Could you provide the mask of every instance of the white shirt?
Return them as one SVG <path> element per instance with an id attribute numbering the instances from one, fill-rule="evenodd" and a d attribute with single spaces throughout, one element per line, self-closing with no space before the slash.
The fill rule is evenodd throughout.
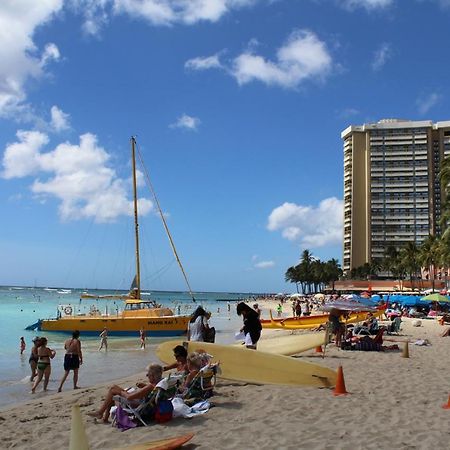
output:
<path id="1" fill-rule="evenodd" d="M 190 341 L 203 341 L 203 331 L 202 322 L 204 327 L 208 325 L 208 323 L 207 319 L 203 316 L 198 316 L 194 323 L 190 322 L 188 323 L 188 327 L 190 334 Z"/>

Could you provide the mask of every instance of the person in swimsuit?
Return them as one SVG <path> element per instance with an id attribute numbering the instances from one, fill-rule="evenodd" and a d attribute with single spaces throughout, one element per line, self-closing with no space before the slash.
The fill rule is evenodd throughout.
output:
<path id="1" fill-rule="evenodd" d="M 39 337 L 35 337 L 32 342 L 33 342 L 33 346 L 31 350 L 31 355 L 30 353 L 29 361 L 31 372 L 30 381 L 33 382 L 37 374 L 37 370 L 38 356 L 38 350 L 40 338 Z"/>
<path id="2" fill-rule="evenodd" d="M 65 372 L 58 388 L 58 392 L 61 392 L 64 383 L 69 374 L 70 370 L 73 370 L 73 381 L 74 389 L 78 389 L 77 383 L 78 381 L 78 374 L 79 368 L 83 361 L 82 357 L 81 344 L 80 339 L 79 341 L 80 332 L 77 330 L 72 333 L 72 339 L 67 339 L 64 345 L 66 352 L 64 359 L 64 368 Z"/>
<path id="3" fill-rule="evenodd" d="M 106 326 L 100 334 L 101 342 L 100 341 L 100 346 L 98 350 L 99 352 L 104 346 L 107 352 L 108 346 L 107 340 L 108 334 Z"/>
<path id="4" fill-rule="evenodd" d="M 187 359 L 188 353 L 185 347 L 179 345 L 175 347 L 174 346 L 173 350 L 175 361 L 173 364 L 170 364 L 163 367 L 163 371 L 171 370 L 172 369 L 176 369 L 177 373 L 188 373 L 187 364 Z"/>
<path id="5" fill-rule="evenodd" d="M 140 347 L 141 349 L 145 349 L 146 343 L 146 333 L 144 329 L 142 327 L 140 330 Z"/>
<path id="6" fill-rule="evenodd" d="M 51 364 L 50 360 L 53 359 L 56 353 L 55 351 L 47 347 L 47 339 L 43 336 L 39 341 L 37 352 L 38 353 L 37 372 L 37 378 L 34 383 L 32 388 L 31 393 L 34 394 L 36 389 L 43 377 L 44 377 L 44 390 L 46 392 L 49 381 L 51 370 Z"/>
<path id="7" fill-rule="evenodd" d="M 342 338 L 345 332 L 345 326 L 343 322 L 340 322 L 340 318 L 342 314 L 342 310 L 335 309 L 333 308 L 329 314 L 329 329 L 332 334 L 335 335 L 335 345 L 339 348 L 341 346 Z"/>
<path id="8" fill-rule="evenodd" d="M 20 341 L 20 354 L 22 355 L 26 348 L 26 344 L 23 336 L 22 338 L 21 336 Z"/>

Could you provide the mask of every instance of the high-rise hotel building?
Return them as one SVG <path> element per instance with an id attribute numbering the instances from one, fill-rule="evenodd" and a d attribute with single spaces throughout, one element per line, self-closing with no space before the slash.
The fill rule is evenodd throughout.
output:
<path id="1" fill-rule="evenodd" d="M 389 119 L 359 126 L 350 126 L 342 132 L 341 136 L 344 142 L 344 233 L 343 272 L 384 257 L 386 248 L 392 245 L 399 249 L 411 241 L 419 244 L 430 234 L 440 234 L 439 224 L 441 203 L 441 192 L 439 178 L 440 165 L 444 157 L 450 154 L 450 121 L 438 122 Z"/>

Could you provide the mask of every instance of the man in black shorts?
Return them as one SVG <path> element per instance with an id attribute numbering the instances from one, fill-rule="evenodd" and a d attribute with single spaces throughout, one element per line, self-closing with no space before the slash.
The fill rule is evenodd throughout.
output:
<path id="1" fill-rule="evenodd" d="M 63 385 L 71 370 L 73 370 L 73 381 L 74 389 L 78 389 L 77 383 L 78 381 L 78 372 L 79 368 L 82 363 L 83 359 L 82 358 L 81 343 L 79 339 L 80 334 L 77 330 L 72 333 L 72 339 L 66 340 L 64 347 L 66 351 L 64 359 L 64 374 L 57 392 L 61 392 Z"/>

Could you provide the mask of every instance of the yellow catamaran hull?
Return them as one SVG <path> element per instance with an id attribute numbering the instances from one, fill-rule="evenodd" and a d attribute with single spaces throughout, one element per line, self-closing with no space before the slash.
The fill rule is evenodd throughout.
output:
<path id="1" fill-rule="evenodd" d="M 147 336 L 163 337 L 168 336 L 179 336 L 185 334 L 187 330 L 187 325 L 190 318 L 185 316 L 172 316 L 145 318 L 141 317 L 131 318 L 130 317 L 110 316 L 88 317 L 66 317 L 55 319 L 41 320 L 36 329 L 44 331 L 61 332 L 70 333 L 78 329 L 82 335 L 97 335 L 106 327 L 108 331 L 108 335 L 123 336 L 131 335 L 135 336 L 141 328 L 146 331 Z"/>

